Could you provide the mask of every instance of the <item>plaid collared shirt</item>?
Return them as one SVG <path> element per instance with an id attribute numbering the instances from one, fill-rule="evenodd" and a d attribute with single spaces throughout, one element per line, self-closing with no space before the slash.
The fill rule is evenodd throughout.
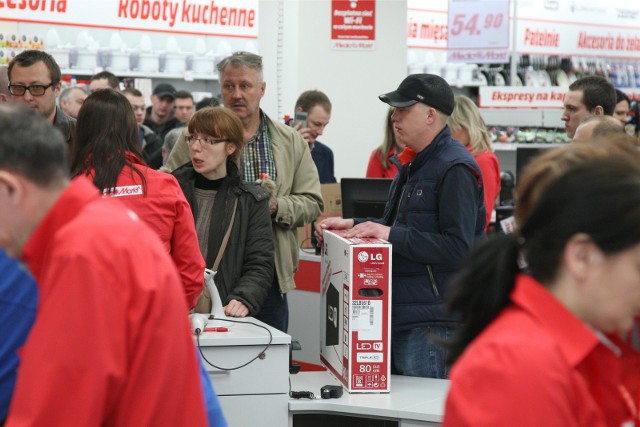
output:
<path id="1" fill-rule="evenodd" d="M 266 122 L 266 115 L 261 110 L 261 119 L 259 128 L 257 133 L 248 140 L 243 150 L 244 166 L 244 177 L 247 182 L 254 182 L 260 179 L 262 174 L 267 174 L 271 180 L 275 181 L 277 174 L 273 151 L 270 141 L 270 136 Z"/>

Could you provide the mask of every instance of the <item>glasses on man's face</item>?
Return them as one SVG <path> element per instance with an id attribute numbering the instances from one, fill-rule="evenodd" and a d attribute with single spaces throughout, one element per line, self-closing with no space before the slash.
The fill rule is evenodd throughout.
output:
<path id="1" fill-rule="evenodd" d="M 28 86 L 15 84 L 9 84 L 8 87 L 11 94 L 15 96 L 20 96 L 24 95 L 27 90 L 34 96 L 40 96 L 44 95 L 47 89 L 57 84 L 58 83 L 54 81 L 47 85 L 32 85 Z"/>
<path id="2" fill-rule="evenodd" d="M 196 141 L 200 141 L 200 144 L 204 146 L 212 146 L 220 143 L 227 142 L 228 142 L 228 139 L 218 139 L 210 137 L 199 138 L 193 135 L 186 135 L 185 139 L 188 145 L 193 145 Z"/>

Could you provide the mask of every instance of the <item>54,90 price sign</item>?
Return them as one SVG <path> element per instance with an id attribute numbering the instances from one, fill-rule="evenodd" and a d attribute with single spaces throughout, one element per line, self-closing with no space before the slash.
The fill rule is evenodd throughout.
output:
<path id="1" fill-rule="evenodd" d="M 483 17 L 484 23 L 480 25 L 478 22 L 481 16 L 478 12 L 470 15 L 466 14 L 458 14 L 453 17 L 453 22 L 451 26 L 449 26 L 449 34 L 456 36 L 460 35 L 464 32 L 467 32 L 471 36 L 481 36 L 484 31 L 501 30 L 505 17 L 501 12 L 496 14 L 488 13 Z"/>
<path id="2" fill-rule="evenodd" d="M 448 48 L 485 48 L 508 47 L 509 39 L 509 0 L 449 0 Z"/>
<path id="3" fill-rule="evenodd" d="M 501 62 L 508 53 L 509 45 L 509 11 L 510 7 L 509 0 L 449 0 L 448 23 L 448 40 L 449 60 L 456 62 Z"/>

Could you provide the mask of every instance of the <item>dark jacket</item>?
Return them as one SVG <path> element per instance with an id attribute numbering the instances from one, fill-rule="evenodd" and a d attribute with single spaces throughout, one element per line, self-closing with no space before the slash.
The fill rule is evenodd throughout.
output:
<path id="1" fill-rule="evenodd" d="M 404 166 L 399 166 L 399 171 L 391 185 L 389 200 L 385 208 L 384 217 L 376 221 L 391 227 L 389 239 L 393 246 L 393 261 L 392 327 L 395 331 L 432 325 L 444 325 L 456 323 L 446 312 L 445 299 L 450 281 L 458 269 L 460 263 L 477 241 L 484 236 L 485 214 L 481 173 L 473 157 L 461 143 L 452 139 L 449 128 L 445 127 L 429 146 L 416 155 L 415 160 Z M 363 222 L 363 218 L 355 219 L 356 223 Z"/>
<path id="2" fill-rule="evenodd" d="M 150 168 L 158 170 L 163 164 L 162 152 L 163 140 L 146 125 L 139 125 L 140 131 L 142 147 L 142 153 L 143 159 Z"/>
<path id="3" fill-rule="evenodd" d="M 265 298 L 273 283 L 274 265 L 273 261 L 274 253 L 272 228 L 268 205 L 269 195 L 259 184 L 242 182 L 237 166 L 233 162 L 227 161 L 228 175 L 215 197 L 212 213 L 206 263 L 207 269 L 212 267 L 225 234 L 229 226 L 234 202 L 238 199 L 237 209 L 231 234 L 215 278 L 215 282 L 224 306 L 232 299 L 239 300 L 247 306 L 252 317 L 258 314 Z M 191 162 L 173 171 L 191 207 L 196 220 L 197 210 L 195 194 L 196 173 Z"/>
<path id="4" fill-rule="evenodd" d="M 72 142 L 75 137 L 76 123 L 76 119 L 66 115 L 61 108 L 56 107 L 56 113 L 54 119 L 53 126 L 59 130 L 62 134 L 64 139 L 70 147 Z"/>
<path id="5" fill-rule="evenodd" d="M 167 121 L 162 124 L 158 124 L 152 120 L 151 116 L 151 112 L 152 106 L 146 108 L 146 115 L 143 124 L 148 127 L 160 137 L 161 141 L 163 141 L 167 133 L 173 129 L 178 128 L 183 126 L 181 122 L 171 114 L 171 117 Z"/>
<path id="6" fill-rule="evenodd" d="M 328 183 L 335 183 L 336 179 L 334 175 L 334 156 L 332 151 L 328 146 L 316 140 L 311 151 L 311 155 L 318 171 L 319 179 L 321 184 Z"/>

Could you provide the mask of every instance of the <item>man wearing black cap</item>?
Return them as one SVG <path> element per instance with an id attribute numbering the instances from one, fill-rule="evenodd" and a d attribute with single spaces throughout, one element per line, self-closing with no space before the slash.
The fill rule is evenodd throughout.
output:
<path id="1" fill-rule="evenodd" d="M 392 331 L 391 360 L 394 373 L 411 376 L 446 378 L 448 373 L 446 366 L 446 349 L 439 343 L 448 339 L 457 323 L 446 313 L 445 300 L 450 282 L 460 263 L 477 241 L 484 236 L 485 213 L 481 172 L 473 157 L 463 145 L 452 138 L 446 122 L 454 107 L 454 95 L 448 84 L 439 76 L 427 74 L 414 74 L 404 79 L 397 90 L 380 96 L 381 100 L 395 108 L 392 119 L 397 139 L 407 145 L 401 155 L 392 159 L 399 171 L 393 181 L 383 219 L 355 218 L 351 219 L 329 218 L 316 225 L 316 236 L 321 240 L 323 229 L 351 229 L 346 237 L 375 237 L 387 240 L 393 244 L 393 264 Z"/>
<path id="2" fill-rule="evenodd" d="M 171 84 L 165 83 L 160 83 L 154 89 L 151 98 L 152 105 L 148 107 L 146 117 L 143 124 L 152 129 L 155 133 L 159 135 L 162 141 L 167 133 L 172 129 L 182 126 L 178 119 L 174 117 L 173 112 L 174 104 L 176 96 L 176 90 Z"/>

